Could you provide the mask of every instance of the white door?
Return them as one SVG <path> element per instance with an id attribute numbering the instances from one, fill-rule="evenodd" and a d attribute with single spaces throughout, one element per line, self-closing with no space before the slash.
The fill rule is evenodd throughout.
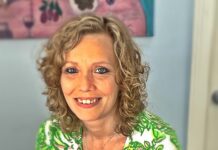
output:
<path id="1" fill-rule="evenodd" d="M 215 23 L 214 30 L 214 36 L 212 44 L 211 53 L 210 68 L 209 89 L 209 93 L 208 102 L 209 100 L 208 106 L 208 110 L 207 117 L 208 121 L 206 125 L 206 150 L 218 150 L 218 10 L 216 9 Z"/>
<path id="2" fill-rule="evenodd" d="M 218 0 L 195 0 L 194 28 L 193 39 L 192 67 L 191 81 L 190 92 L 189 113 L 188 126 L 188 131 L 187 150 L 218 150 Z"/>

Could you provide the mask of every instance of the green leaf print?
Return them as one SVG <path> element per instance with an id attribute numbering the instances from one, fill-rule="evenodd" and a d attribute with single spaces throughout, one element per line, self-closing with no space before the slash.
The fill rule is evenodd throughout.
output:
<path id="1" fill-rule="evenodd" d="M 144 111 L 146 112 L 142 112 L 139 116 L 139 122 L 142 117 L 146 118 L 148 123 L 149 129 L 152 129 L 152 133 L 154 134 L 155 140 L 152 142 L 159 143 L 165 139 L 166 139 L 166 135 L 169 135 L 170 137 L 170 141 L 176 146 L 178 150 L 181 150 L 181 147 L 177 138 L 175 130 L 172 129 L 169 124 L 165 123 L 160 117 L 153 114 L 148 111 Z M 145 122 L 147 121 L 142 121 Z"/>
<path id="2" fill-rule="evenodd" d="M 51 136 L 52 140 L 51 141 L 53 146 L 54 144 L 55 148 L 57 146 L 61 146 L 65 148 L 69 148 L 69 145 L 64 142 L 61 138 L 62 136 L 63 138 L 63 135 L 61 131 L 57 128 L 55 126 L 51 126 L 50 128 L 51 129 L 49 130 L 53 132 L 50 134 L 54 134 Z"/>
<path id="3" fill-rule="evenodd" d="M 142 143 L 141 143 L 137 141 L 131 141 L 128 146 L 123 149 L 126 150 L 147 150 Z"/>
<path id="4" fill-rule="evenodd" d="M 141 133 L 141 135 L 142 135 L 145 129 L 145 128 L 146 127 L 141 124 L 140 124 L 134 128 L 136 129 L 135 130 Z"/>
<path id="5" fill-rule="evenodd" d="M 125 144 L 124 150 L 166 150 L 165 144 L 171 143 L 167 142 L 163 142 L 164 140 L 170 140 L 172 145 L 173 144 L 174 144 L 176 148 L 176 150 L 181 150 L 175 131 L 166 123 L 162 121 L 159 117 L 154 115 L 147 111 L 140 113 L 137 118 L 137 124 L 134 128 L 134 132 L 128 138 L 128 143 Z M 80 150 L 82 150 L 82 126 L 80 130 L 81 131 L 77 131 L 68 133 L 62 132 L 62 131 L 59 124 L 57 120 L 52 119 L 47 121 L 47 123 L 42 124 L 39 129 L 37 136 L 37 141 L 36 150 L 58 150 L 59 147 L 61 147 L 65 150 L 68 150 L 71 146 L 71 149 Z"/>
<path id="6" fill-rule="evenodd" d="M 163 150 L 164 148 L 164 146 L 162 145 L 160 145 L 156 147 L 155 150 Z"/>
<path id="7" fill-rule="evenodd" d="M 166 137 L 164 133 L 165 132 L 162 132 L 159 130 L 155 128 L 154 129 L 153 127 L 152 132 L 154 136 L 156 144 L 157 143 L 159 143 L 165 139 Z"/>
<path id="8" fill-rule="evenodd" d="M 41 144 L 42 143 L 45 141 L 45 131 L 43 127 L 42 126 L 39 128 L 39 132 L 37 138 L 37 142 Z"/>
<path id="9" fill-rule="evenodd" d="M 151 146 L 150 142 L 146 141 L 144 141 L 144 146 L 146 150 L 150 150 Z"/>

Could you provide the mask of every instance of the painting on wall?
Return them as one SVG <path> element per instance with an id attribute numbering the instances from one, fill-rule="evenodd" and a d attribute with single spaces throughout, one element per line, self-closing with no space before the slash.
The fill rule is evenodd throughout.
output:
<path id="1" fill-rule="evenodd" d="M 89 0 L 0 0 L 0 38 L 21 38 L 19 39 L 28 38 L 46 38 L 52 35 L 58 27 L 71 18 L 82 13 L 87 12 L 93 12 L 99 15 L 114 15 L 123 21 L 129 29 L 130 33 L 134 36 L 153 36 L 153 20 L 154 0 Z"/>

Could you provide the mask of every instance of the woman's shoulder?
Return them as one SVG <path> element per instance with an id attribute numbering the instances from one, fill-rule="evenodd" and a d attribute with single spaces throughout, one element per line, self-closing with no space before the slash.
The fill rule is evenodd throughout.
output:
<path id="1" fill-rule="evenodd" d="M 53 118 L 50 118 L 41 123 L 41 124 L 38 131 L 36 141 L 36 149 L 39 150 L 43 149 L 48 150 L 46 149 L 51 150 L 59 148 L 64 148 L 68 147 L 69 148 L 78 149 L 82 141 L 81 138 L 81 133 L 80 131 L 76 132 L 66 133 L 62 131 L 59 123 L 57 119 Z"/>
<path id="2" fill-rule="evenodd" d="M 181 148 L 175 131 L 169 124 L 164 121 L 158 116 L 148 111 L 142 111 L 137 117 L 138 122 L 134 129 L 134 131 L 128 145 L 129 148 L 138 145 L 137 148 L 154 149 L 159 149 L 176 150 L 180 150 Z"/>

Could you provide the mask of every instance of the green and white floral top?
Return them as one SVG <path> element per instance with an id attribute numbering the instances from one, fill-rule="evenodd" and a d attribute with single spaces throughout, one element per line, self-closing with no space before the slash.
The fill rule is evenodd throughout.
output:
<path id="1" fill-rule="evenodd" d="M 168 124 L 164 122 L 157 116 L 147 111 L 144 112 L 140 113 L 138 117 L 139 121 L 138 125 L 134 129 L 133 135 L 129 137 L 128 136 L 123 149 L 126 150 L 182 150 L 179 143 L 175 132 Z M 67 133 L 63 133 L 59 126 L 59 125 L 56 119 L 50 119 L 45 122 L 41 124 L 37 136 L 36 146 L 36 150 L 59 150 L 61 146 L 63 150 L 82 150 L 82 129 L 77 132 Z"/>

